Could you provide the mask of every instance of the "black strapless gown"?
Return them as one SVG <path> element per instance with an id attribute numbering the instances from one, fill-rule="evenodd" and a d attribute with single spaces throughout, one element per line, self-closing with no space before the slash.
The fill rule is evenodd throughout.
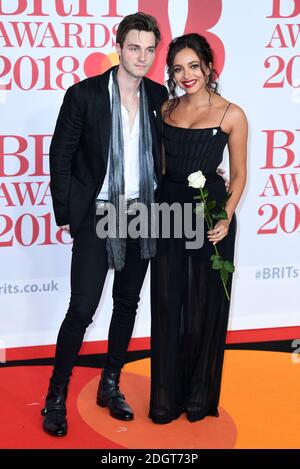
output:
<path id="1" fill-rule="evenodd" d="M 177 239 L 173 238 L 158 240 L 158 254 L 151 263 L 151 393 L 149 417 L 159 423 L 166 423 L 178 417 L 182 412 L 186 412 L 189 421 L 199 420 L 208 415 L 218 416 L 218 408 L 224 352 L 230 304 L 225 295 L 219 272 L 212 269 L 210 257 L 214 252 L 212 243 L 208 239 L 206 234 L 208 227 L 204 226 L 204 246 L 196 250 L 187 250 L 185 244 L 186 238 Z M 206 185 L 211 199 L 221 202 L 226 197 L 226 190 L 223 178 L 216 173 L 217 168 L 221 163 L 228 136 L 219 126 L 213 128 L 191 129 L 176 127 L 164 123 L 163 132 L 166 168 L 159 194 L 159 202 L 195 203 L 194 196 L 199 195 L 199 191 L 188 187 L 187 177 L 191 173 L 200 170 L 207 176 Z M 217 246 L 220 253 L 224 258 L 233 261 L 236 229 L 236 218 L 235 213 L 231 221 L 228 234 Z M 233 274 L 229 274 L 227 288 L 230 295 Z"/>

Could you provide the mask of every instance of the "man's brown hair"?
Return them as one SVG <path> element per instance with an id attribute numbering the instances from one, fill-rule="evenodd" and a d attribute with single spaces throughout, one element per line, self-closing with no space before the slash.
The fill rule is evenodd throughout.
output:
<path id="1" fill-rule="evenodd" d="M 141 12 L 136 13 L 125 16 L 119 25 L 117 30 L 116 39 L 116 43 L 120 44 L 120 46 L 122 49 L 126 36 L 130 30 L 136 30 L 140 31 L 153 32 L 155 36 L 155 48 L 161 40 L 161 34 L 157 22 L 156 18 L 150 15 Z"/>

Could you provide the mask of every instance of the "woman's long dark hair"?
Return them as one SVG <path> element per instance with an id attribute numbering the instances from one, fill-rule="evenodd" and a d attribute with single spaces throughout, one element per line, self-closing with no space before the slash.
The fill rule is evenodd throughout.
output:
<path id="1" fill-rule="evenodd" d="M 168 78 L 167 83 L 172 99 L 166 110 L 169 114 L 176 108 L 179 103 L 179 99 L 176 93 L 176 83 L 174 79 L 174 67 L 173 67 L 176 54 L 185 48 L 190 48 L 196 53 L 200 61 L 200 68 L 204 76 L 206 75 L 204 65 L 211 70 L 207 78 L 206 87 L 207 91 L 219 94 L 218 89 L 218 74 L 214 68 L 214 54 L 206 38 L 196 33 L 189 33 L 173 39 L 169 45 L 167 57 L 167 70 L 169 78 Z M 212 64 L 210 68 L 210 63 Z"/>

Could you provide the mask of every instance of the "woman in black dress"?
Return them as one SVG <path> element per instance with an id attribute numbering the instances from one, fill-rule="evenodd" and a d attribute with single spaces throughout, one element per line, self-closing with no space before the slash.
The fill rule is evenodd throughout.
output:
<path id="1" fill-rule="evenodd" d="M 204 224 L 204 243 L 200 249 L 187 249 L 185 237 L 179 238 L 158 239 L 158 254 L 151 264 L 151 303 L 152 313 L 151 336 L 151 397 L 149 417 L 156 423 L 169 423 L 185 411 L 189 421 L 197 421 L 209 415 L 218 416 L 218 408 L 225 343 L 230 303 L 225 293 L 218 269 L 213 271 L 210 257 L 214 252 L 213 244 L 217 245 L 219 251 L 224 259 L 233 261 L 236 226 L 235 210 L 243 192 L 246 183 L 247 121 L 244 113 L 240 107 L 224 99 L 218 92 L 217 74 L 215 70 L 212 50 L 205 38 L 197 34 L 188 34 L 173 40 L 169 47 L 167 61 L 169 78 L 168 83 L 172 99 L 165 103 L 162 110 L 163 118 L 163 139 L 165 151 L 165 172 L 159 195 L 159 202 L 195 203 L 194 195 L 199 195 L 199 191 L 188 186 L 187 178 L 191 173 L 201 170 L 205 176 L 209 198 L 220 204 L 227 195 L 224 179 L 215 172 L 222 161 L 224 148 L 228 144 L 230 171 L 229 198 L 225 206 L 228 218 L 217 221 L 211 231 Z M 180 98 L 176 97 L 176 85 L 186 92 Z M 229 274 L 227 289 L 230 295 L 233 274 Z"/>

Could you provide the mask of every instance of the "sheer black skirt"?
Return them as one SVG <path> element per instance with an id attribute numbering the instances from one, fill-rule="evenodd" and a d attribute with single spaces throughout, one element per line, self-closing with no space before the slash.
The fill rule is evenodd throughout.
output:
<path id="1" fill-rule="evenodd" d="M 187 413 L 187 418 L 191 421 L 199 420 L 209 415 L 218 416 L 218 409 L 225 344 L 230 304 L 225 294 L 219 271 L 213 270 L 211 266 L 212 243 L 206 241 L 204 247 L 195 255 L 185 250 L 183 240 L 164 240 L 163 247 L 152 261 L 151 266 L 151 392 L 149 417 L 158 423 L 167 423 L 176 418 L 183 412 Z M 230 224 L 229 233 L 217 246 L 224 258 L 233 261 L 236 229 L 236 218 L 234 214 Z M 230 296 L 233 274 L 229 274 L 227 288 Z"/>

